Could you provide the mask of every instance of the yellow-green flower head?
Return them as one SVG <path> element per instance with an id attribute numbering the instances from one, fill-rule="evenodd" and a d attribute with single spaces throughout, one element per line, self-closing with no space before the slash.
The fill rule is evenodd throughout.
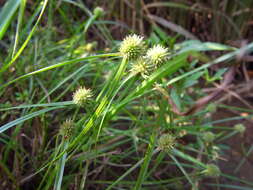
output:
<path id="1" fill-rule="evenodd" d="M 142 74 L 140 75 L 144 78 L 148 78 L 147 77 L 153 70 L 152 66 L 151 68 L 150 66 L 143 57 L 139 58 L 131 65 L 132 69 L 131 67 L 131 72 L 134 74 Z"/>
<path id="2" fill-rule="evenodd" d="M 87 102 L 88 104 L 90 100 L 91 100 L 92 94 L 92 93 L 90 89 L 86 89 L 85 87 L 80 87 L 73 95 L 73 101 L 76 105 L 81 106 L 85 106 Z"/>
<path id="3" fill-rule="evenodd" d="M 244 133 L 246 129 L 244 125 L 242 124 L 237 124 L 234 126 L 234 130 L 242 134 Z"/>
<path id="4" fill-rule="evenodd" d="M 216 138 L 214 133 L 210 132 L 205 132 L 202 137 L 205 142 L 210 143 L 214 141 L 215 139 Z"/>
<path id="5" fill-rule="evenodd" d="M 208 164 L 206 168 L 203 172 L 206 176 L 211 177 L 219 177 L 221 173 L 221 172 L 218 166 L 217 166 L 213 164 Z"/>
<path id="6" fill-rule="evenodd" d="M 140 74 L 145 73 L 146 69 L 145 60 L 143 58 L 139 58 L 138 60 L 134 62 L 131 66 L 131 72 L 135 74 L 139 74 L 140 72 Z"/>
<path id="7" fill-rule="evenodd" d="M 170 134 L 163 134 L 159 139 L 158 143 L 158 147 L 160 150 L 169 151 L 173 149 L 175 145 L 175 142 L 176 138 Z"/>
<path id="8" fill-rule="evenodd" d="M 155 47 L 150 48 L 147 52 L 146 57 L 150 63 L 156 66 L 156 67 L 160 67 L 161 65 L 167 61 L 168 57 L 168 49 L 163 47 L 164 46 L 158 45 L 153 46 Z"/>
<path id="9" fill-rule="evenodd" d="M 216 105 L 212 103 L 208 105 L 206 109 L 208 112 L 213 113 L 217 111 L 217 105 Z"/>
<path id="10" fill-rule="evenodd" d="M 94 14 L 96 18 L 98 18 L 104 15 L 104 9 L 100 7 L 96 7 L 93 11 L 93 15 Z"/>
<path id="11" fill-rule="evenodd" d="M 121 54 L 121 55 L 130 60 L 135 60 L 139 57 L 143 55 L 144 49 L 144 44 L 143 37 L 139 36 L 135 34 L 134 34 L 126 37 L 122 42 L 120 46 L 119 50 Z"/>
<path id="12" fill-rule="evenodd" d="M 61 125 L 60 130 L 60 134 L 66 139 L 71 137 L 73 133 L 74 127 L 74 122 L 70 119 L 68 119 Z"/>

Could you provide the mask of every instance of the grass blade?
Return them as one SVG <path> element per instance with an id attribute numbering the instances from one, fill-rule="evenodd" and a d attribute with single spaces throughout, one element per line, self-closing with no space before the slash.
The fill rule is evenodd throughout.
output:
<path id="1" fill-rule="evenodd" d="M 173 149 L 172 151 L 174 155 L 178 156 L 193 163 L 197 164 L 197 165 L 202 167 L 205 168 L 206 168 L 206 165 L 201 162 L 198 160 L 180 151 L 176 149 Z"/>
<path id="2" fill-rule="evenodd" d="M 67 101 L 63 102 L 56 102 L 45 104 L 39 104 L 25 105 L 15 106 L 17 107 L 4 108 L 0 109 L 0 111 L 4 111 L 16 109 L 32 108 L 39 107 L 47 107 L 62 106 L 66 106 L 71 105 L 74 103 L 71 101 Z"/>
<path id="3" fill-rule="evenodd" d="M 12 127 L 22 123 L 25 121 L 40 115 L 53 110 L 64 108 L 64 106 L 57 106 L 59 107 L 46 108 L 39 111 L 35 112 L 32 113 L 19 118 L 4 125 L 0 127 L 0 133 L 1 133 L 7 130 Z"/>
<path id="4" fill-rule="evenodd" d="M 191 185 L 192 185 L 193 189 L 196 189 L 196 187 L 190 177 L 187 173 L 182 166 L 173 155 L 169 155 L 179 168 L 185 176 Z"/>
<path id="5" fill-rule="evenodd" d="M 21 54 L 25 48 L 32 37 L 41 19 L 47 5 L 48 0 L 45 0 L 39 16 L 35 24 L 27 38 L 21 47 L 9 63 L 5 64 L 0 70 L 0 74 L 1 73 L 7 70 L 17 59 Z"/>
<path id="6" fill-rule="evenodd" d="M 21 2 L 21 0 L 8 0 L 5 4 L 3 8 L 1 9 L 0 16 L 0 40 L 2 39 L 10 24 L 13 17 L 19 6 Z"/>
<path id="7" fill-rule="evenodd" d="M 57 169 L 58 169 L 56 178 L 55 183 L 55 188 L 53 189 L 57 190 L 61 190 L 62 181 L 64 172 L 65 165 L 67 156 L 67 153 L 65 153 L 59 161 L 59 163 Z M 64 142 L 64 150 L 66 150 L 68 145 L 68 142 Z"/>
<path id="8" fill-rule="evenodd" d="M 16 50 L 18 44 L 19 38 L 20 29 L 21 27 L 24 14 L 25 7 L 26 5 L 26 0 L 21 0 L 21 1 L 18 17 L 18 22 L 16 30 L 15 40 L 13 49 L 12 58 L 15 54 Z"/>
<path id="9" fill-rule="evenodd" d="M 144 161 L 141 167 L 141 168 L 136 184 L 134 188 L 134 190 L 140 190 L 143 183 L 146 177 L 146 176 L 152 155 L 154 147 L 155 137 L 156 136 L 154 132 L 153 133 L 150 138 L 150 142 L 148 146 L 148 148 L 146 152 L 146 154 L 144 158 Z"/>
<path id="10" fill-rule="evenodd" d="M 0 87 L 0 89 L 5 87 L 21 79 L 26 78 L 33 75 L 43 72 L 60 67 L 70 64 L 72 64 L 80 62 L 86 60 L 97 58 L 99 58 L 111 56 L 118 56 L 118 54 L 116 53 L 112 53 L 110 54 L 103 54 L 91 56 L 80 58 L 75 59 L 58 63 L 53 65 L 48 66 L 38 70 L 28 73 L 17 78 L 13 80 L 8 82 Z"/>

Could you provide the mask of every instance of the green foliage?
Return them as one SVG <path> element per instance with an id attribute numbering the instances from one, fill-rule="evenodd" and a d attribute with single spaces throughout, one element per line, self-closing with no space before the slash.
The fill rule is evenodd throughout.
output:
<path id="1" fill-rule="evenodd" d="M 6 2 L 4 6 L 1 10 L 0 15 L 0 40 L 2 39 L 6 32 L 11 22 L 14 15 L 21 3 L 21 0 L 10 0 Z"/>

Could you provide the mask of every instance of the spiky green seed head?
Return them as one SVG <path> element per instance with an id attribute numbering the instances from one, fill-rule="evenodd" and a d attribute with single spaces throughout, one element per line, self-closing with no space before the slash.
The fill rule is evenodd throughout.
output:
<path id="1" fill-rule="evenodd" d="M 210 132 L 206 132 L 202 134 L 204 135 L 202 137 L 205 142 L 210 143 L 214 141 L 215 139 L 216 138 L 214 133 Z"/>
<path id="2" fill-rule="evenodd" d="M 86 89 L 85 87 L 81 87 L 77 90 L 76 91 L 75 93 L 74 91 L 73 98 L 73 102 L 77 105 L 82 107 L 86 105 L 88 103 L 89 103 L 92 97 L 92 93 L 90 89 Z"/>
<path id="3" fill-rule="evenodd" d="M 202 172 L 208 177 L 219 177 L 221 173 L 221 172 L 218 166 L 213 164 L 209 164 L 205 167 L 207 168 Z"/>
<path id="4" fill-rule="evenodd" d="M 74 123 L 73 120 L 69 119 L 68 119 L 63 123 L 62 124 L 60 128 L 60 133 L 65 139 L 70 138 L 73 134 L 74 127 Z"/>
<path id="5" fill-rule="evenodd" d="M 125 38 L 122 42 L 120 46 L 119 50 L 122 56 L 128 59 L 129 60 L 135 60 L 143 55 L 144 51 L 144 45 L 143 37 L 139 36 L 135 34 L 134 34 L 126 37 Z"/>
<path id="6" fill-rule="evenodd" d="M 246 129 L 244 125 L 242 124 L 237 124 L 234 126 L 234 130 L 242 134 L 244 133 Z"/>
<path id="7" fill-rule="evenodd" d="M 146 72 L 145 60 L 143 58 L 139 58 L 138 60 L 134 62 L 131 66 L 131 70 L 130 71 L 135 74 L 141 74 Z"/>
<path id="8" fill-rule="evenodd" d="M 159 67 L 163 64 L 168 60 L 168 49 L 163 47 L 164 46 L 159 45 L 155 45 L 155 46 L 151 48 L 147 51 L 146 56 L 147 59 L 150 63 L 151 64 L 155 65 L 155 67 Z"/>
<path id="9" fill-rule="evenodd" d="M 208 105 L 206 109 L 208 112 L 212 113 L 216 112 L 217 108 L 217 105 L 216 105 L 212 103 Z"/>
<path id="10" fill-rule="evenodd" d="M 176 138 L 170 134 L 164 134 L 159 138 L 158 143 L 158 148 L 161 150 L 165 151 L 169 151 L 173 149 L 175 145 Z"/>
<path id="11" fill-rule="evenodd" d="M 151 73 L 153 70 L 143 57 L 141 57 L 137 59 L 131 66 L 132 68 L 131 67 L 131 72 L 134 74 L 142 74 L 140 75 L 144 78 L 147 78 Z"/>
<path id="12" fill-rule="evenodd" d="M 94 16 L 97 18 L 98 18 L 104 15 L 104 13 L 105 13 L 103 8 L 99 7 L 96 7 L 93 11 Z"/>

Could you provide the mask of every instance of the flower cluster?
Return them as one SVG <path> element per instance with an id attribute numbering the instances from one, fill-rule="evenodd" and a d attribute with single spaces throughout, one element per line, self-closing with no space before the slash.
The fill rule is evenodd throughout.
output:
<path id="1" fill-rule="evenodd" d="M 207 132 L 203 133 L 203 137 L 202 135 L 203 140 L 207 143 L 212 143 L 215 139 L 216 138 L 214 133 L 210 132 Z"/>
<path id="2" fill-rule="evenodd" d="M 246 129 L 244 125 L 242 124 L 237 124 L 234 126 L 234 130 L 242 134 L 244 133 Z"/>
<path id="3" fill-rule="evenodd" d="M 96 19 L 97 18 L 98 18 L 104 15 L 105 11 L 104 13 L 104 9 L 100 7 L 96 7 L 93 11 L 93 13 Z"/>
<path id="4" fill-rule="evenodd" d="M 176 138 L 170 134 L 164 134 L 159 138 L 158 143 L 158 148 L 161 150 L 165 151 L 169 151 L 173 149 L 175 145 Z"/>
<path id="5" fill-rule="evenodd" d="M 133 61 L 131 72 L 135 74 L 141 74 L 144 78 L 163 65 L 168 59 L 168 49 L 160 45 L 156 45 L 146 51 L 145 50 L 145 45 L 142 37 L 135 34 L 126 37 L 121 44 L 119 50 L 122 56 L 128 59 L 129 60 Z"/>
<path id="6" fill-rule="evenodd" d="M 219 177 L 221 173 L 221 172 L 218 166 L 217 166 L 213 164 L 209 164 L 205 167 L 207 168 L 202 172 L 208 177 Z"/>
<path id="7" fill-rule="evenodd" d="M 161 66 L 161 65 L 167 61 L 168 50 L 162 46 L 160 45 L 155 45 L 154 47 L 150 48 L 147 52 L 146 56 L 147 60 L 149 63 L 150 64 L 155 66 L 155 68 L 157 68 Z"/>
<path id="8" fill-rule="evenodd" d="M 68 119 L 61 125 L 60 130 L 60 134 L 66 139 L 71 137 L 73 133 L 74 127 L 74 122 L 70 119 Z"/>
<path id="9" fill-rule="evenodd" d="M 135 34 L 134 34 L 126 37 L 121 44 L 119 50 L 123 57 L 124 57 L 129 60 L 135 60 L 137 59 L 143 54 L 144 50 L 144 46 L 143 37 L 139 36 Z"/>
<path id="10" fill-rule="evenodd" d="M 92 93 L 90 89 L 86 89 L 85 87 L 80 87 L 73 95 L 73 102 L 77 105 L 81 107 L 85 106 L 86 104 L 90 102 L 92 95 Z"/>

